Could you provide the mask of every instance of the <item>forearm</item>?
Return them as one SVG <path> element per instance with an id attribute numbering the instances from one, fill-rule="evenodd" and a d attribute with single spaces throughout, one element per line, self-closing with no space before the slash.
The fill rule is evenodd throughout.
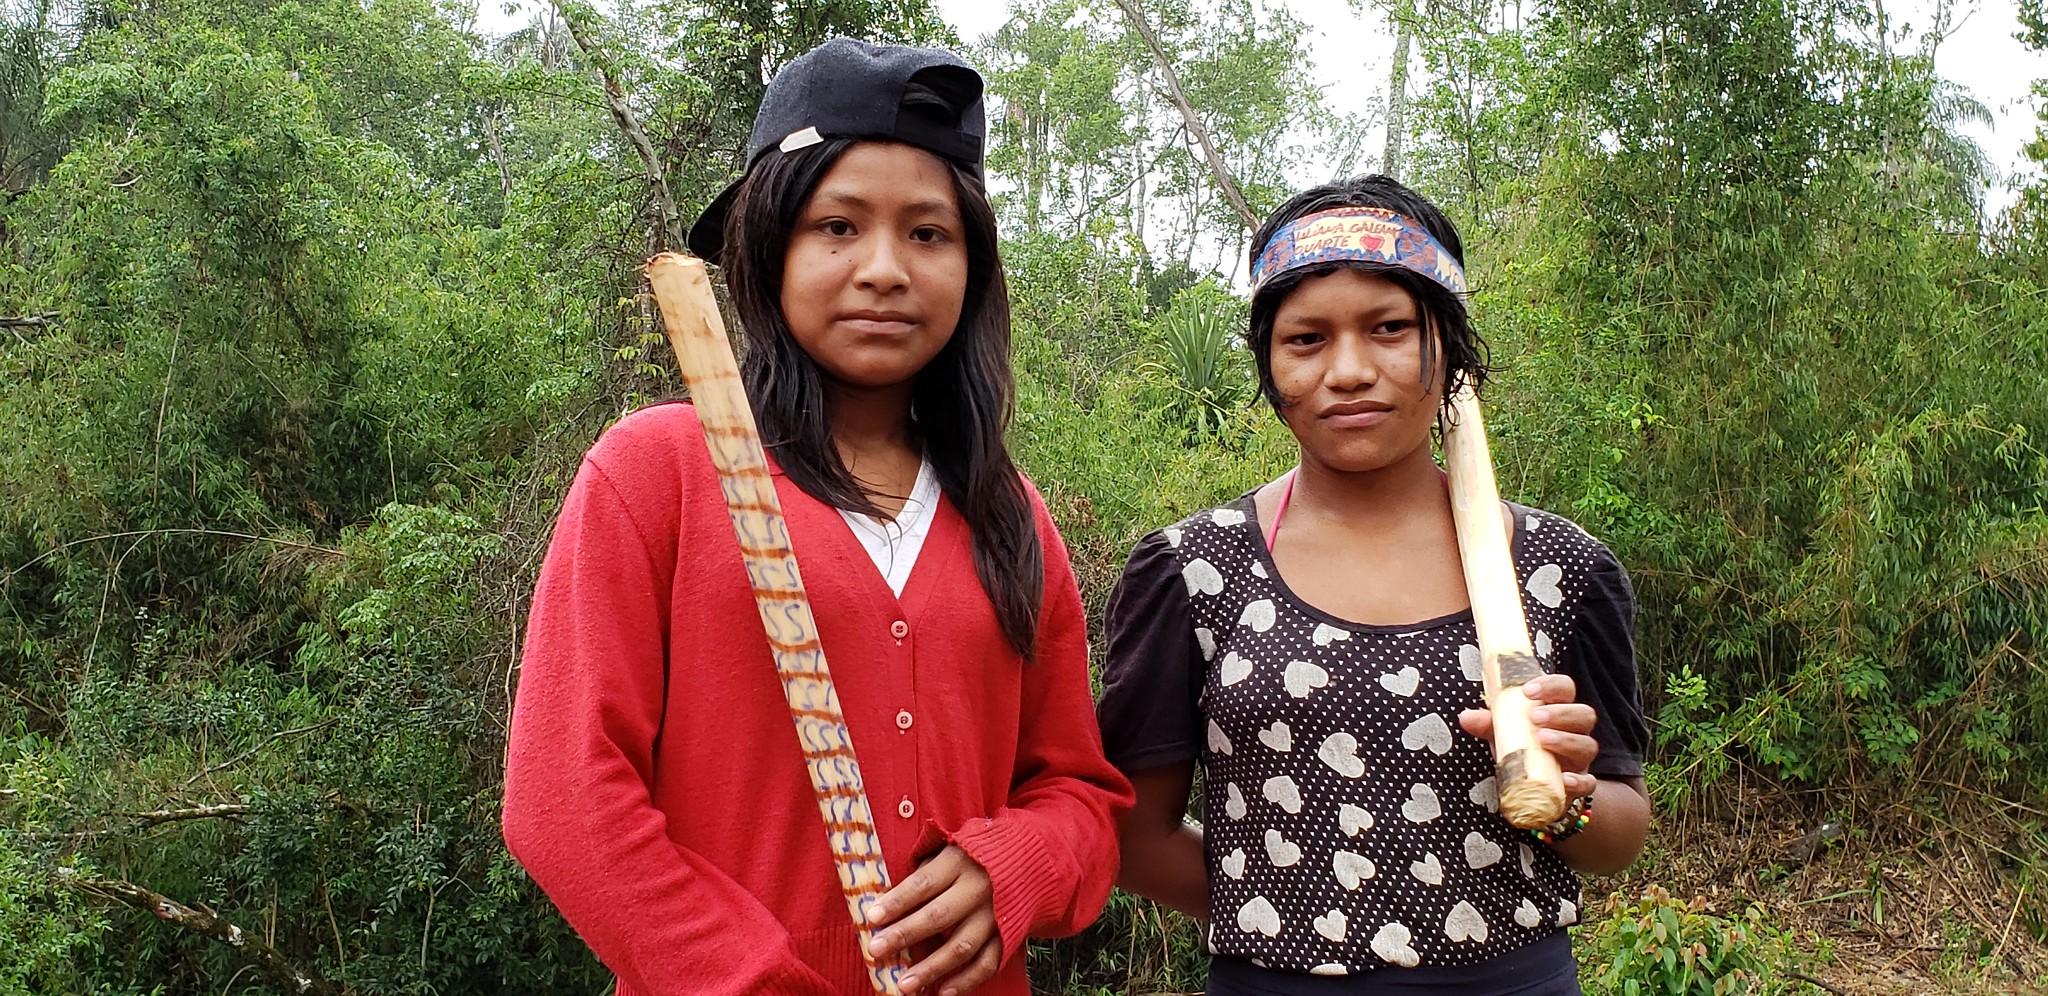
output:
<path id="1" fill-rule="evenodd" d="M 1197 919 L 1207 919 L 1209 891 L 1203 849 L 1204 843 L 1202 829 L 1184 823 L 1162 831 L 1158 828 L 1127 828 L 1120 840 L 1123 859 L 1116 884 L 1127 891 L 1146 897 Z"/>
<path id="2" fill-rule="evenodd" d="M 1122 807 L 1127 791 L 1120 783 L 1112 785 L 1081 777 L 1064 777 L 1037 782 L 1027 795 L 1013 795 L 1008 805 L 985 818 L 971 818 L 958 828 L 947 828 L 946 836 L 986 870 L 994 887 L 994 907 L 1002 932 L 1006 960 L 1020 952 L 1028 937 L 1067 936 L 1095 921 L 1114 883 L 1103 857 L 1115 838 L 1115 810 Z M 1105 768 L 1106 777 L 1115 778 L 1114 769 Z"/>
<path id="3" fill-rule="evenodd" d="M 1642 778 L 1621 779 L 1602 777 L 1593 798 L 1594 816 L 1582 832 L 1551 845 L 1568 866 L 1580 873 L 1590 875 L 1610 875 L 1618 873 L 1631 865 L 1643 849 L 1652 815 Z"/>
<path id="4" fill-rule="evenodd" d="M 1119 824 L 1120 863 L 1117 885 L 1199 919 L 1208 918 L 1208 882 L 1202 830 L 1186 822 L 1183 815 L 1191 792 L 1194 766 L 1190 761 L 1130 773 L 1136 803 Z"/>
<path id="5" fill-rule="evenodd" d="M 699 991 L 704 987 L 819 994 L 830 987 L 798 958 L 786 928 L 758 899 L 703 856 L 679 847 L 667 836 L 665 819 L 634 779 L 633 768 L 622 756 L 610 755 L 558 725 L 562 719 L 528 708 L 514 718 L 502 826 L 508 848 L 604 964 L 636 991 L 650 993 Z M 521 706 L 548 697 L 538 688 Z M 746 937 L 748 944 L 733 946 L 734 937 Z"/>

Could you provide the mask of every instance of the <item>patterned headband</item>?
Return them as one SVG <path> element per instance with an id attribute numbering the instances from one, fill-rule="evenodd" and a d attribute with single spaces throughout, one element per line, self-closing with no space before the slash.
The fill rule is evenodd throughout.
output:
<path id="1" fill-rule="evenodd" d="M 1341 261 L 1361 261 L 1397 265 L 1426 276 L 1456 294 L 1465 294 L 1468 286 L 1461 266 L 1422 225 L 1412 219 L 1384 208 L 1346 207 L 1306 215 L 1283 226 L 1253 261 L 1251 270 L 1253 294 L 1282 273 L 1316 264 Z"/>

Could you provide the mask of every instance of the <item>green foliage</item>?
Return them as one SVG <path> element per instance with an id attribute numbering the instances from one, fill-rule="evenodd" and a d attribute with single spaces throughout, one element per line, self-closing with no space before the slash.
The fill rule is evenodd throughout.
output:
<path id="1" fill-rule="evenodd" d="M 1030 375 L 1032 369 L 1057 362 L 1055 355 L 1042 348 L 1027 360 L 1025 391 L 1012 436 L 1013 452 L 1041 489 L 1072 553 L 1083 592 L 1095 621 L 1132 545 L 1147 531 L 1169 524 L 1198 509 L 1226 501 L 1273 478 L 1292 465 L 1296 453 L 1291 436 L 1266 412 L 1242 406 L 1230 412 L 1209 444 L 1189 446 L 1181 414 L 1164 401 L 1172 397 L 1145 376 L 1128 372 L 1106 378 L 1089 405 Z"/>
<path id="2" fill-rule="evenodd" d="M 1177 293 L 1166 310 L 1154 320 L 1155 334 L 1164 359 L 1147 361 L 1139 366 L 1139 371 L 1153 377 L 1176 396 L 1175 412 L 1197 442 L 1221 433 L 1256 393 L 1255 383 L 1248 372 L 1241 332 L 1249 317 L 1243 302 L 1213 284 L 1203 283 Z"/>
<path id="3" fill-rule="evenodd" d="M 1779 0 L 1717 4 L 1560 5 L 1515 38 L 1456 42 L 1478 67 L 1501 66 L 1503 92 L 1523 95 L 1466 119 L 1435 113 L 1441 149 L 1499 145 L 1535 159 L 1462 174 L 1480 326 L 1507 365 L 1493 409 L 1506 490 L 1569 512 L 1616 548 L 1634 576 L 1643 607 L 1637 637 L 1665 751 L 1651 780 L 1672 804 L 1734 763 L 1756 763 L 1786 778 L 1820 782 L 1857 774 L 1976 780 L 2016 792 L 2041 791 L 2036 765 L 2048 743 L 2023 731 L 2046 717 L 2026 673 L 2044 630 L 2039 487 L 2048 470 L 2034 441 L 2048 425 L 2039 308 L 2012 265 L 1950 229 L 1969 223 L 1968 165 L 1949 131 L 1961 117 L 1918 56 L 1893 57 L 1844 43 L 1839 11 Z M 1673 117 L 1673 107 L 1717 109 Z"/>
<path id="4" fill-rule="evenodd" d="M 1031 952 L 1030 970 L 1034 992 L 1054 992 L 1077 996 L 1120 996 L 1143 993 L 1196 993 L 1206 986 L 1207 958 L 1201 923 L 1157 904 L 1118 890 L 1111 897 L 1100 919 L 1077 937 L 1054 944 L 1035 945 Z"/>
<path id="5" fill-rule="evenodd" d="M 1654 885 L 1633 903 L 1612 896 L 1596 924 L 1579 936 L 1583 983 L 1591 996 L 1735 996 L 1790 991 L 1775 979 L 1788 965 L 1792 948 L 1789 937 L 1772 926 L 1755 905 L 1734 917 L 1707 912 L 1703 901 L 1681 902 Z"/>
<path id="6" fill-rule="evenodd" d="M 24 735 L 0 749 L 0 775 L 10 787 L 0 799 L 0 812 L 8 812 L 21 826 L 0 826 L 0 996 L 31 996 L 45 992 L 84 992 L 75 958 L 99 945 L 107 918 L 86 904 L 83 897 L 53 880 L 34 858 L 50 828 L 35 818 L 36 804 L 19 798 L 24 793 L 43 793 L 61 785 L 39 765 L 48 744 Z"/>
<path id="7" fill-rule="evenodd" d="M 634 269 L 656 238 L 643 170 L 603 106 L 603 67 L 644 117 L 670 190 L 687 211 L 728 182 L 766 73 L 829 34 L 951 43 L 929 2 L 713 0 L 552 10 L 501 40 L 476 37 L 468 10 L 427 0 L 11 5 L 0 23 L 0 314 L 32 319 L 0 331 L 0 992 L 211 993 L 248 978 L 233 951 L 59 884 L 59 868 L 92 868 L 219 911 L 306 967 L 363 993 L 599 991 L 606 975 L 503 850 L 496 830 L 502 741 L 524 602 L 553 511 L 584 447 L 620 411 L 675 389 Z M 1977 231 L 1982 157 L 1956 130 L 1983 112 L 1933 73 L 1931 54 L 1855 7 L 1800 0 L 1559 0 L 1512 24 L 1495 8 L 1434 4 L 1419 26 L 1410 175 L 1457 216 L 1466 236 L 1478 325 L 1505 368 L 1489 404 L 1504 492 L 1571 514 L 1616 548 L 1638 584 L 1640 648 L 1658 736 L 1650 780 L 1659 804 L 1676 809 L 1737 764 L 1807 785 L 1941 781 L 2031 798 L 2048 787 L 2048 687 L 2037 679 L 2048 615 L 2048 381 L 2048 189 L 2035 182 L 1988 236 Z M 1012 442 L 1066 535 L 1090 610 L 1098 610 L 1138 536 L 1273 478 L 1295 459 L 1292 439 L 1259 403 L 1238 342 L 1245 306 L 1197 255 L 1234 258 L 1234 220 L 1115 4 L 1034 0 L 975 50 L 988 75 L 1021 399 Z M 1201 116 L 1255 207 L 1278 201 L 1290 162 L 1342 174 L 1357 156 L 1301 70 L 1304 28 L 1270 4 L 1145 4 Z M 1656 896 L 1618 905 L 1583 938 L 1595 989 L 1655 991 L 1783 966 L 1787 939 L 1751 914 L 1719 917 Z M 1204 956 L 1195 924 L 1121 894 L 1087 934 L 1033 951 L 1040 986 L 1117 993 L 1198 989 Z"/>
<path id="8" fill-rule="evenodd" d="M 61 40 L 53 25 L 53 2 L 47 0 L 26 4 L 10 4 L 0 15 L 0 194 L 14 194 L 40 180 L 61 156 L 64 136 L 43 121 L 44 90 L 55 64 L 61 57 Z"/>
<path id="9" fill-rule="evenodd" d="M 1139 254 L 1190 265 L 1224 233 L 1220 259 L 1234 258 L 1244 225 L 1221 192 L 1213 171 L 1188 137 L 1190 129 L 1170 99 L 1153 54 L 1116 4 L 1105 0 L 1012 0 L 1009 19 L 973 50 L 987 74 L 992 107 L 989 173 L 1007 183 L 997 185 L 996 203 L 1013 231 L 1099 238 L 1105 226 L 1133 243 Z M 1351 124 L 1330 110 L 1303 62 L 1306 27 L 1281 7 L 1234 0 L 1196 5 L 1177 1 L 1141 5 L 1213 145 L 1254 210 L 1266 210 L 1286 196 L 1285 163 L 1320 160 L 1339 170 L 1356 157 Z"/>
<path id="10" fill-rule="evenodd" d="M 1105 374 L 1127 367 L 1138 350 L 1143 303 L 1134 285 L 1142 267 L 1133 242 L 1102 223 L 1080 238 L 1027 235 L 1008 238 L 1002 246 L 1012 299 L 1011 307 L 1016 340 L 1015 364 L 1024 385 L 1067 394 L 1089 403 L 1095 397 Z"/>

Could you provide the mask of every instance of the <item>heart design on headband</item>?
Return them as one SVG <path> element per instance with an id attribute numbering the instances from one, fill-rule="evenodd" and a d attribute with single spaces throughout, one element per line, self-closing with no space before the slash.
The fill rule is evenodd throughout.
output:
<path id="1" fill-rule="evenodd" d="M 1385 208 L 1353 206 L 1312 213 L 1285 224 L 1251 261 L 1254 293 L 1280 274 L 1317 264 L 1352 261 L 1398 266 L 1423 275 L 1455 294 L 1464 295 L 1469 288 L 1462 268 L 1423 223 Z"/>

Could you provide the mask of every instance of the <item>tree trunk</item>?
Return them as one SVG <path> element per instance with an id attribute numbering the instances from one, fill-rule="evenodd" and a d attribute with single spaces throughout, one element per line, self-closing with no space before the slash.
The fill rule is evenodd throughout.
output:
<path id="1" fill-rule="evenodd" d="M 1386 123 L 1386 136 L 1382 162 L 1382 172 L 1398 181 L 1402 164 L 1409 61 L 1415 17 L 1413 0 L 1397 0 L 1392 17 L 1397 34 L 1390 76 Z"/>
<path id="2" fill-rule="evenodd" d="M 1029 230 L 1035 232 L 1040 229 L 1043 219 L 1042 210 L 1046 173 L 1050 168 L 1047 104 L 1048 98 L 1045 90 L 1041 89 L 1033 105 L 1026 109 L 1024 127 L 1027 157 L 1027 174 L 1026 225 Z"/>
<path id="3" fill-rule="evenodd" d="M 1172 64 L 1134 0 L 1117 0 L 1118 5 L 1145 42 L 1161 72 L 1167 87 L 1167 95 L 1177 108 L 1216 179 L 1223 196 L 1228 200 L 1248 231 L 1256 231 L 1261 220 L 1249 205 L 1227 166 L 1221 159 L 1200 119 L 1186 98 Z"/>
<path id="4" fill-rule="evenodd" d="M 1150 159 L 1141 139 L 1133 144 L 1133 169 L 1137 171 L 1132 187 L 1131 208 L 1130 212 L 1135 243 L 1148 270 L 1150 266 L 1150 258 L 1144 239 L 1147 202 L 1147 176 L 1150 170 Z M 1151 108 L 1146 89 L 1140 79 L 1135 88 L 1135 98 L 1138 103 L 1137 119 L 1140 123 L 1141 136 L 1150 123 Z"/>
<path id="5" fill-rule="evenodd" d="M 610 62 L 591 42 L 587 29 L 571 11 L 563 10 L 561 14 L 571 36 L 589 61 L 597 68 L 602 79 L 606 105 L 625 138 L 638 154 L 643 166 L 643 175 L 651 194 L 667 246 L 680 248 L 684 243 L 684 231 L 679 210 L 666 184 L 662 163 L 637 114 L 630 106 Z"/>
<path id="6" fill-rule="evenodd" d="M 489 150 L 497 169 L 501 184 L 502 195 L 509 200 L 513 190 L 513 183 L 507 159 L 494 122 L 496 109 L 488 107 L 481 107 L 480 115 Z"/>

